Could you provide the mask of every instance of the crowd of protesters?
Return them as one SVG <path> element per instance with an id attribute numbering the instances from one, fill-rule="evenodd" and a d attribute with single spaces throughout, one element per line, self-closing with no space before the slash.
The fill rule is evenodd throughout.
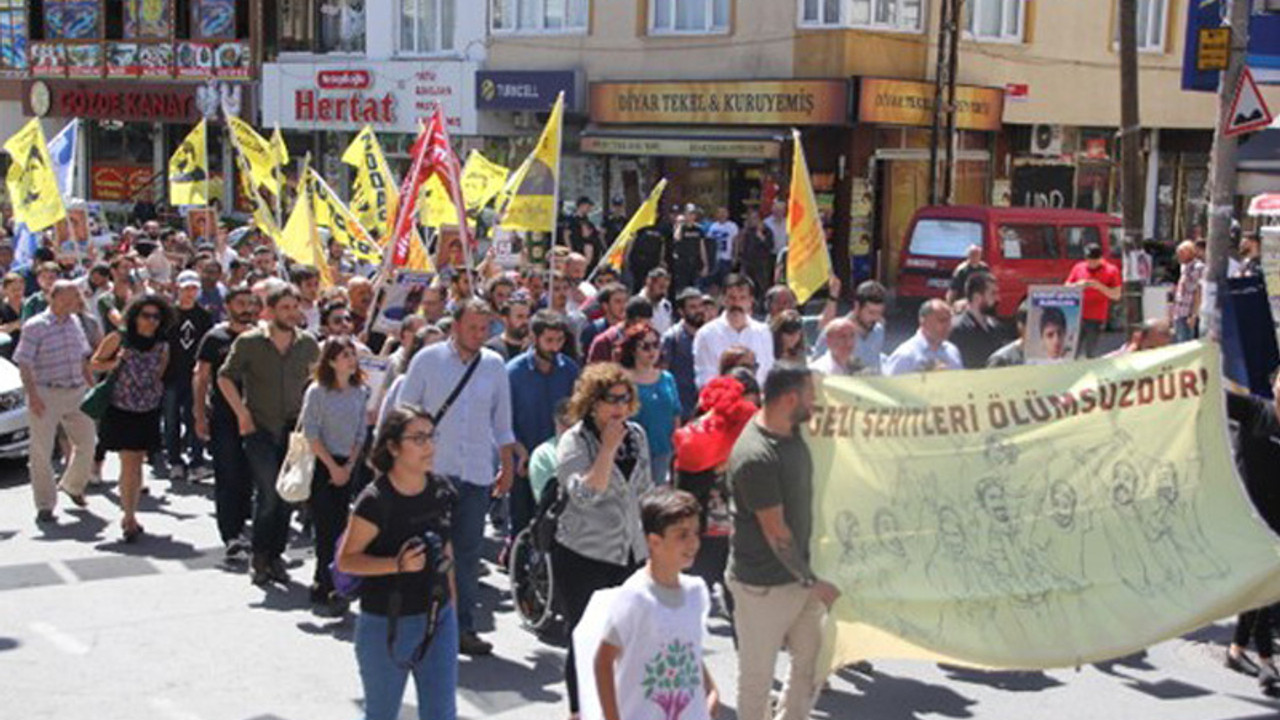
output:
<path id="1" fill-rule="evenodd" d="M 887 288 L 872 280 L 855 286 L 847 314 L 839 311 L 842 283 L 832 277 L 820 315 L 807 325 L 781 275 L 786 208 L 736 224 L 721 207 L 707 223 L 692 206 L 641 232 L 621 270 L 599 261 L 620 223 L 592 224 L 588 200 L 566 222 L 548 267 L 503 270 L 490 251 L 475 270 L 447 268 L 415 296 L 416 307 L 389 335 L 372 331 L 381 306 L 377 267 L 357 262 L 331 241 L 324 269 L 296 264 L 247 226 L 196 240 L 151 220 L 69 253 L 47 236 L 25 267 L 15 269 L 9 241 L 0 240 L 4 295 L 0 319 L 28 398 L 31 426 L 30 471 L 39 525 L 55 523 L 58 491 L 82 509 L 107 453 L 117 453 L 122 539 L 146 543 L 139 503 L 151 477 L 178 482 L 213 480 L 217 525 L 228 563 L 242 563 L 256 586 L 291 582 L 285 551 L 296 510 L 275 489 L 294 433 L 302 433 L 314 462 L 305 519 L 314 537 L 316 562 L 309 595 L 317 614 L 338 618 L 349 612 L 342 577 L 360 577 L 356 649 L 369 718 L 395 718 L 408 674 L 415 676 L 421 717 L 454 718 L 458 655 L 487 656 L 494 646 L 477 633 L 485 526 L 494 521 L 506 543 L 530 522 L 551 482 L 566 499 L 552 549 L 557 591 L 570 629 L 579 621 L 594 590 L 621 586 L 678 607 L 718 607 L 737 627 L 739 717 L 764 717 L 778 649 L 791 654 L 790 678 L 780 706 L 787 718 L 807 717 L 816 692 L 821 617 L 840 592 L 811 571 L 812 463 L 799 428 L 813 409 L 815 378 L 1006 366 L 1025 363 L 1026 307 L 1008 328 L 995 315 L 1000 289 L 976 248 L 956 272 L 948 296 L 921 304 L 916 332 L 895 348 L 886 347 Z M 1093 246 L 1065 282 L 1085 287 L 1079 355 L 1092 357 L 1111 302 L 1118 298 L 1119 274 Z M 1147 349 L 1194 336 L 1200 266 L 1188 249 L 1170 318 L 1150 319 L 1117 353 Z M 626 673 L 625 645 L 645 642 L 629 616 L 613 619 L 595 667 Z M 597 678 L 609 717 L 623 717 L 628 699 Z M 102 387 L 109 397 L 96 423 L 82 407 L 87 394 Z M 580 709 L 572 650 L 565 669 L 570 714 Z M 363 359 L 385 357 L 388 371 L 375 380 L 362 369 Z M 718 695 L 709 675 L 702 679 L 711 713 Z M 693 590 L 677 576 L 685 569 L 706 583 Z M 388 655 L 388 631 L 400 638 Z M 426 632 L 430 648 L 413 647 Z"/>

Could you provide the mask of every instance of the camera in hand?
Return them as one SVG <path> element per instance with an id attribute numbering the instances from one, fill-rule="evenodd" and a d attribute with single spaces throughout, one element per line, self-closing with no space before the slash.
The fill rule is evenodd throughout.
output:
<path id="1" fill-rule="evenodd" d="M 426 548 L 426 570 L 443 579 L 452 568 L 452 561 L 444 552 L 444 541 L 435 531 L 427 530 L 421 536 L 411 539 L 409 543 L 411 547 L 422 546 Z"/>

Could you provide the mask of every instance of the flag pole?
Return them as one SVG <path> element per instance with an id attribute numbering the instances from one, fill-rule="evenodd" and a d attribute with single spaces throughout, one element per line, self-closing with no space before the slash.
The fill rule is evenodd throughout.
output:
<path id="1" fill-rule="evenodd" d="M 285 189 L 286 174 L 284 165 L 277 155 L 273 172 L 279 176 L 276 179 L 278 185 L 274 200 L 274 207 L 277 224 L 283 227 L 284 220 L 282 216 L 283 196 Z M 280 132 L 278 121 L 274 126 L 275 133 L 273 133 L 272 141 L 278 133 L 283 143 L 283 136 Z M 273 155 L 279 151 L 271 141 L 272 151 Z"/>
<path id="2" fill-rule="evenodd" d="M 554 268 L 554 252 L 558 236 L 559 226 L 558 222 L 561 210 L 560 201 L 561 170 L 563 143 L 564 127 L 563 108 L 564 94 L 563 90 L 558 93 L 556 103 L 561 109 L 560 126 L 557 142 L 556 170 L 554 174 L 553 199 L 553 217 L 550 241 L 548 246 L 546 287 L 549 299 L 553 282 Z"/>

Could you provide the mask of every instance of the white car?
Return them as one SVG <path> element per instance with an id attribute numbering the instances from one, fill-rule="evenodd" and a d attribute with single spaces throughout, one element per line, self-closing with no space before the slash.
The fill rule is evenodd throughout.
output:
<path id="1" fill-rule="evenodd" d="M 24 457 L 28 454 L 29 438 L 29 429 L 27 413 L 27 399 L 21 382 L 19 370 L 16 365 L 8 360 L 0 358 L 0 458 L 15 458 Z"/>

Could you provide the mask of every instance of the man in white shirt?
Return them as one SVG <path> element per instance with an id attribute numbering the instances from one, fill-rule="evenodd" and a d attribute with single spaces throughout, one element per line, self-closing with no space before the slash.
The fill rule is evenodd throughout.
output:
<path id="1" fill-rule="evenodd" d="M 776 200 L 773 205 L 770 216 L 764 220 L 765 227 L 772 233 L 773 243 L 773 251 L 776 257 L 787 247 L 788 240 L 787 223 L 786 219 L 787 211 L 787 203 L 782 200 Z"/>
<path id="2" fill-rule="evenodd" d="M 638 295 L 649 301 L 653 309 L 653 315 L 649 322 L 660 335 L 670 328 L 673 322 L 673 306 L 666 296 L 670 286 L 670 275 L 665 268 L 657 267 L 649 271 L 646 277 L 644 286 Z"/>
<path id="3" fill-rule="evenodd" d="M 863 369 L 854 355 L 857 339 L 858 329 L 854 321 L 846 317 L 840 317 L 830 323 L 826 329 L 827 351 L 810 363 L 810 368 L 815 372 L 830 376 L 847 376 L 857 374 Z"/>
<path id="4" fill-rule="evenodd" d="M 718 207 L 715 213 L 714 220 L 708 228 L 707 235 L 714 243 L 716 250 L 716 260 L 713 275 L 713 283 L 719 284 L 725 277 L 729 273 L 736 255 L 736 246 L 740 230 L 739 226 L 729 218 L 729 210 L 725 207 Z"/>
<path id="5" fill-rule="evenodd" d="M 956 346 L 948 341 L 952 325 L 952 310 L 943 300 L 935 298 L 925 302 L 918 311 L 919 329 L 912 337 L 902 343 L 886 360 L 883 366 L 884 375 L 889 376 L 936 370 L 950 370 L 961 369 L 963 365 L 960 354 Z"/>
<path id="6" fill-rule="evenodd" d="M 762 384 L 774 362 L 773 338 L 767 324 L 752 319 L 751 314 L 754 299 L 752 285 L 746 276 L 734 273 L 725 277 L 723 302 L 725 309 L 722 315 L 699 329 L 694 340 L 694 356 L 697 385 L 701 388 L 718 375 L 720 355 L 732 346 L 739 345 L 750 349 L 755 355 L 758 366 L 756 370 L 757 379 Z"/>

